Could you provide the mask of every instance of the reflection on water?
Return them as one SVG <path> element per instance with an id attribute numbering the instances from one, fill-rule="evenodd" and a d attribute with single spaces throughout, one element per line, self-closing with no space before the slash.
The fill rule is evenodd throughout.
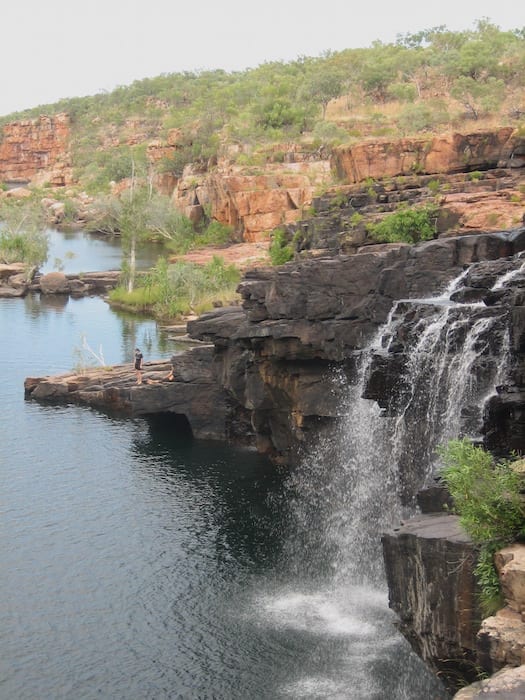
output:
<path id="1" fill-rule="evenodd" d="M 55 271 L 62 271 L 69 274 L 98 271 L 117 270 L 121 268 L 122 255 L 121 240 L 120 236 L 89 233 L 83 230 L 59 231 L 55 229 L 47 229 L 49 244 L 48 259 L 41 269 L 43 273 Z M 158 258 L 166 254 L 162 243 L 149 243 L 140 243 L 137 248 L 137 270 L 147 270 L 156 264 Z"/>
<path id="2" fill-rule="evenodd" d="M 167 359 L 178 352 L 176 343 L 168 338 L 168 333 L 160 330 L 154 320 L 145 319 L 124 311 L 110 309 L 106 301 L 99 297 L 90 297 L 75 299 L 65 295 L 45 295 L 31 294 L 19 300 L 1 300 L 5 315 L 12 312 L 19 313 L 16 304 L 23 306 L 24 313 L 31 326 L 27 332 L 31 337 L 29 349 L 37 347 L 42 343 L 44 337 L 51 336 L 51 350 L 55 364 L 61 357 L 63 361 L 59 371 L 69 371 L 78 360 L 78 351 L 84 337 L 91 348 L 102 348 L 106 364 L 116 364 L 131 361 L 135 347 L 140 346 L 147 360 Z M 50 374 L 50 370 L 43 369 L 43 373 Z M 26 332 L 21 327 L 20 332 Z"/>

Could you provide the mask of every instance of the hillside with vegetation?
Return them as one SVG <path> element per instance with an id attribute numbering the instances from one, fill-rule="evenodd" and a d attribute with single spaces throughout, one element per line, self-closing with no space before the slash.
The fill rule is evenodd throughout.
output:
<path id="1" fill-rule="evenodd" d="M 91 192 L 107 191 L 108 183 L 131 176 L 131 159 L 137 172 L 147 173 L 146 144 L 153 138 L 165 139 L 171 129 L 181 130 L 177 153 L 163 161 L 159 167 L 179 177 L 188 163 L 205 164 L 223 154 L 237 164 L 252 165 L 283 158 L 277 144 L 294 141 L 315 152 L 320 148 L 367 138 L 431 133 L 508 124 L 518 126 L 525 121 L 525 28 L 505 32 L 485 20 L 479 20 L 472 31 L 452 32 L 443 26 L 401 36 L 392 44 L 375 43 L 370 47 L 327 53 L 319 58 L 301 57 L 292 62 L 273 62 L 240 72 L 227 72 L 222 70 L 165 74 L 92 96 L 67 99 L 2 117 L 0 125 L 16 120 L 68 112 L 72 127 L 72 156 L 75 178 Z"/>
<path id="2" fill-rule="evenodd" d="M 439 193 L 469 189 L 484 177 L 473 171 L 459 183 L 430 178 L 397 186 L 397 199 L 389 193 L 394 186 L 381 177 L 367 178 L 350 192 L 345 179 L 332 164 L 335 151 L 381 140 L 428 139 L 437 134 L 464 134 L 505 127 L 525 137 L 525 27 L 506 32 L 482 18 L 470 31 L 453 32 L 442 26 L 398 37 L 396 42 L 305 57 L 289 62 L 271 62 L 238 73 L 219 70 L 165 74 L 92 96 L 71 98 L 0 118 L 0 127 L 19 121 L 67 114 L 70 133 L 70 180 L 67 188 L 54 188 L 51 182 L 30 186 L 33 202 L 47 201 L 48 211 L 60 211 L 57 221 L 123 237 L 123 278 L 117 301 L 128 301 L 141 310 L 156 308 L 156 314 L 169 317 L 184 312 L 173 300 L 181 297 L 181 278 L 198 279 L 197 258 L 185 261 L 191 272 L 162 264 L 148 279 L 149 288 L 137 294 L 134 267 L 135 248 L 141 237 L 163 239 L 178 258 L 205 247 L 243 241 L 272 240 L 272 262 L 279 265 L 310 246 L 303 233 L 309 224 L 299 224 L 325 210 L 333 223 L 335 210 L 346 239 L 413 242 L 435 236 Z M 284 202 L 293 210 L 273 218 L 262 206 L 248 238 L 238 211 L 231 216 L 229 194 L 212 207 L 209 182 L 218 173 L 214 188 L 224 191 L 225 175 L 244 176 L 249 191 L 241 192 L 241 201 L 255 210 L 266 187 L 275 210 Z M 0 202 L 4 224 L 0 246 L 4 261 L 16 259 L 24 248 L 15 209 L 19 208 L 23 221 L 32 221 L 29 198 L 18 204 L 5 198 Z M 227 265 L 220 269 L 210 256 L 205 261 L 229 283 L 221 292 L 228 300 L 238 278 Z M 43 255 L 39 240 L 32 233 L 31 262 L 38 265 Z M 521 221 L 522 206 L 505 218 L 492 211 L 495 223 Z M 421 191 L 422 208 L 413 212 L 414 198 L 402 188 Z M 298 165 L 311 169 L 307 176 L 291 169 L 290 153 Z M 514 182 L 513 202 L 518 208 L 524 194 Z M 206 275 L 206 294 L 218 294 Z M 171 190 L 159 186 L 163 178 L 173 184 Z M 195 295 L 191 292 L 189 308 L 196 309 Z M 418 162 L 414 163 L 410 174 L 418 175 Z M 175 185 L 179 189 L 177 201 L 172 195 Z M 251 261 L 258 252 L 250 248 Z"/>

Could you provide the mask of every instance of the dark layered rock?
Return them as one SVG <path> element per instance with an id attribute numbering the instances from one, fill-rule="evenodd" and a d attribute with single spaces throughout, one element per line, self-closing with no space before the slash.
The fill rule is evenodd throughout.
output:
<path id="1" fill-rule="evenodd" d="M 485 286 L 472 274 L 469 284 L 482 296 L 489 294 L 490 284 L 512 266 L 506 257 L 514 255 L 525 248 L 525 228 L 510 232 L 442 239 L 414 246 L 392 245 L 354 255 L 318 258 L 273 268 L 260 268 L 248 272 L 239 287 L 243 300 L 242 308 L 218 309 L 188 323 L 188 332 L 191 337 L 214 344 L 217 377 L 255 429 L 256 440 L 271 456 L 291 462 L 308 433 L 315 429 L 319 421 L 337 419 L 342 410 L 340 373 L 351 376 L 361 351 L 387 317 L 394 301 L 439 293 L 467 265 L 479 260 L 493 261 L 494 269 L 489 266 L 485 272 Z M 402 392 L 407 342 L 405 336 L 416 335 L 421 315 L 432 311 L 428 304 L 407 315 L 404 326 L 386 356 L 379 355 L 370 376 L 367 395 L 392 412 L 398 395 Z M 483 311 L 490 314 L 507 313 L 507 301 L 502 299 L 499 307 Z M 520 403 L 522 396 L 509 392 L 501 399 L 507 407 L 511 394 Z M 495 334 L 490 342 L 495 345 L 502 339 Z M 407 313 L 401 304 L 399 313 Z"/>
<path id="2" fill-rule="evenodd" d="M 147 362 L 144 366 L 143 385 L 137 385 L 133 366 L 122 366 L 91 368 L 82 371 L 44 378 L 26 378 L 24 385 L 26 398 L 31 398 L 42 402 L 69 403 L 92 406 L 115 415 L 128 416 L 143 416 L 169 414 L 187 427 L 196 438 L 226 440 L 229 411 L 227 394 L 217 381 L 213 371 L 212 355 L 214 350 L 210 347 L 196 347 L 172 358 L 170 363 Z M 176 380 L 167 382 L 166 377 L 172 367 Z"/>
<path id="3" fill-rule="evenodd" d="M 382 538 L 390 606 L 397 614 L 401 631 L 418 654 L 445 680 L 448 687 L 454 690 L 461 679 L 477 679 L 476 658 L 476 636 L 482 618 L 477 604 L 476 587 L 473 571 L 477 555 L 476 548 L 462 529 L 456 516 L 445 514 L 416 516 Z"/>
<path id="4" fill-rule="evenodd" d="M 513 361 L 507 385 L 500 387 L 487 418 L 487 437 L 494 445 L 501 435 L 493 423 L 503 424 L 505 437 L 516 427 L 515 416 L 523 409 L 523 367 L 519 357 L 523 345 L 522 302 L 519 292 L 491 292 L 493 281 L 510 269 L 509 258 L 525 248 L 525 228 L 501 233 L 440 239 L 415 246 L 386 245 L 358 254 L 306 260 L 275 268 L 260 268 L 248 272 L 238 288 L 243 298 L 243 307 L 220 308 L 188 323 L 189 337 L 215 346 L 209 355 L 210 367 L 209 387 L 215 383 L 226 398 L 228 417 L 226 427 L 217 432 L 233 443 L 252 444 L 279 461 L 293 463 L 305 440 L 325 422 L 337 420 L 344 412 L 342 397 L 345 391 L 341 377 L 352 377 L 362 351 L 389 314 L 395 301 L 440 293 L 464 266 L 483 260 L 469 269 L 466 285 L 482 299 L 486 313 L 499 314 L 511 305 Z M 401 302 L 398 308 L 405 318 L 387 353 L 378 353 L 365 395 L 375 400 L 389 412 L 395 414 L 397 397 L 402 394 L 407 350 L 411 336 L 417 336 L 418 322 L 432 305 L 423 305 L 410 316 Z M 143 395 L 135 392 L 129 406 L 119 397 L 131 415 L 164 410 L 165 400 L 159 391 L 158 404 L 142 405 Z M 115 283 L 114 273 L 85 275 L 75 281 L 92 290 Z M 42 286 L 44 278 L 38 281 L 43 291 L 56 294 L 67 288 L 73 294 L 75 279 L 54 273 L 52 284 Z M 492 335 L 491 345 L 501 343 L 500 333 Z M 103 407 L 104 393 L 96 401 Z M 88 394 L 94 402 L 95 393 Z"/>

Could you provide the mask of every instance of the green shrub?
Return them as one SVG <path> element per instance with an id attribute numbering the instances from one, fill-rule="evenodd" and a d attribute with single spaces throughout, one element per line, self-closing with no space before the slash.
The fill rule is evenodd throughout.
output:
<path id="1" fill-rule="evenodd" d="M 417 208 L 408 208 L 405 204 L 395 212 L 387 216 L 377 223 L 368 225 L 369 235 L 379 242 L 399 242 L 414 243 L 433 239 L 435 234 L 435 221 L 437 214 L 436 206 L 429 205 Z"/>
<path id="2" fill-rule="evenodd" d="M 424 131 L 430 131 L 445 123 L 449 120 L 449 116 L 445 106 L 439 101 L 429 101 L 427 102 L 419 102 L 406 105 L 400 114 L 399 119 L 399 126 L 403 133 L 407 134 Z"/>
<path id="3" fill-rule="evenodd" d="M 348 138 L 348 131 L 339 126 L 333 122 L 325 121 L 320 121 L 315 124 L 312 134 L 317 143 L 324 144 L 338 145 L 345 142 Z"/>
<path id="4" fill-rule="evenodd" d="M 441 185 L 440 181 L 438 180 L 432 180 L 430 181 L 429 181 L 427 186 L 428 186 L 429 191 L 434 195 L 435 195 L 440 191 Z"/>
<path id="5" fill-rule="evenodd" d="M 231 241 L 233 232 L 233 227 L 222 223 L 216 220 L 212 220 L 204 230 L 195 236 L 194 242 L 194 246 L 197 247 L 211 245 L 222 245 Z"/>
<path id="6" fill-rule="evenodd" d="M 273 265 L 280 265 L 290 261 L 293 257 L 293 250 L 291 245 L 287 242 L 285 229 L 277 228 L 272 232 L 272 241 L 269 248 L 270 259 Z"/>
<path id="7" fill-rule="evenodd" d="M 365 217 L 361 214 L 358 212 L 354 212 L 350 218 L 350 223 L 353 229 L 359 226 L 364 219 Z"/>
<path id="8" fill-rule="evenodd" d="M 48 237 L 45 231 L 45 218 L 41 205 L 29 199 L 27 200 L 3 200 L 0 204 L 0 262 L 7 263 L 19 262 L 38 267 L 47 260 L 48 252 Z"/>
<path id="9" fill-rule="evenodd" d="M 79 206 L 73 199 L 67 198 L 64 201 L 64 223 L 73 223 L 77 221 L 79 213 Z"/>
<path id="10" fill-rule="evenodd" d="M 124 285 L 110 292 L 110 302 L 127 307 L 136 311 L 151 313 L 157 318 L 170 319 L 197 311 L 201 312 L 212 307 L 215 299 L 231 301 L 235 298 L 236 288 L 240 279 L 240 271 L 233 265 L 226 265 L 221 257 L 214 256 L 211 262 L 206 265 L 201 265 L 179 261 L 170 266 L 165 259 L 159 259 L 156 266 L 146 275 L 138 279 L 135 288 L 129 293 Z"/>
<path id="11" fill-rule="evenodd" d="M 417 96 L 417 90 L 415 85 L 408 83 L 403 83 L 397 82 L 389 85 L 387 89 L 387 93 L 390 98 L 395 99 L 401 102 L 411 102 L 415 100 Z"/>
<path id="12" fill-rule="evenodd" d="M 475 573 L 481 591 L 480 598 L 482 610 L 485 615 L 491 614 L 501 606 L 500 583 L 493 561 L 493 556 L 496 551 L 509 544 L 525 537 L 525 503 L 520 492 L 524 485 L 523 475 L 507 460 L 496 462 L 488 452 L 474 445 L 466 439 L 452 441 L 440 451 L 444 464 L 442 476 L 454 502 L 454 507 L 465 530 L 475 543 L 480 545 L 480 553 Z"/>

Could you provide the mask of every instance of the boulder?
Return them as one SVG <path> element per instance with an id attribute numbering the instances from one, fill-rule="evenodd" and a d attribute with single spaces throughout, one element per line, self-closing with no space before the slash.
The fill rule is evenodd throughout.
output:
<path id="1" fill-rule="evenodd" d="M 58 294 L 69 294 L 71 290 L 71 286 L 69 281 L 65 274 L 61 272 L 51 272 L 40 277 L 39 284 L 41 293 L 45 295 Z"/>
<path id="2" fill-rule="evenodd" d="M 22 263 L 12 263 L 10 264 L 0 264 L 0 297 L 11 298 L 24 296 L 28 292 L 34 272 L 34 268 L 28 268 L 26 264 Z"/>
<path id="3" fill-rule="evenodd" d="M 525 545 L 516 543 L 499 551 L 495 557 L 495 563 L 499 573 L 504 597 L 509 608 L 522 615 L 523 620 L 525 623 Z"/>
<path id="4" fill-rule="evenodd" d="M 523 665 L 516 668 L 506 668 L 493 675 L 491 678 L 475 683 L 459 691 L 454 696 L 454 700 L 522 700 L 525 696 L 525 666 Z"/>
<path id="5" fill-rule="evenodd" d="M 525 663 L 525 625 L 521 615 L 510 608 L 505 607 L 494 615 L 483 620 L 478 634 L 477 643 L 478 650 L 477 657 L 482 668 L 488 672 L 493 673 L 507 666 L 519 666 Z"/>

